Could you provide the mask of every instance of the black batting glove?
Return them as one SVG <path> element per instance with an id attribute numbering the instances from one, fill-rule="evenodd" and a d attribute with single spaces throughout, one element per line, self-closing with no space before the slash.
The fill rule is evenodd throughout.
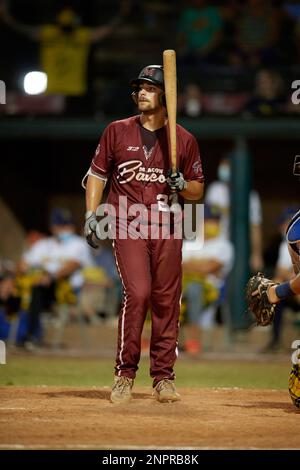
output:
<path id="1" fill-rule="evenodd" d="M 96 213 L 92 211 L 87 211 L 85 215 L 84 235 L 86 239 L 88 244 L 93 248 L 98 248 L 100 244 L 100 240 L 97 235 L 96 230 L 97 226 L 97 222 Z"/>
<path id="2" fill-rule="evenodd" d="M 186 189 L 187 187 L 187 182 L 184 178 L 183 174 L 177 170 L 178 171 L 174 172 L 170 169 L 168 172 L 166 181 L 170 188 L 171 192 L 175 193 L 176 192 L 180 192 Z"/>

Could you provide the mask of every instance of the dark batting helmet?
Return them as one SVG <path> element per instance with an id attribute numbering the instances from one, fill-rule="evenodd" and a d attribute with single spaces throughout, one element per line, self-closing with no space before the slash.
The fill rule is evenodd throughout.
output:
<path id="1" fill-rule="evenodd" d="M 138 78 L 131 80 L 130 85 L 135 88 L 135 87 L 139 87 L 140 83 L 144 81 L 148 82 L 163 89 L 164 89 L 164 80 L 163 67 L 160 65 L 151 65 L 144 67 L 141 71 L 138 77 Z"/>
<path id="2" fill-rule="evenodd" d="M 164 79 L 163 66 L 159 65 L 148 65 L 142 69 L 138 77 L 130 81 L 130 85 L 133 89 L 132 96 L 136 104 L 137 102 L 137 94 L 139 90 L 139 85 L 143 82 L 147 82 L 156 86 L 164 90 Z M 165 101 L 163 98 L 162 104 L 165 105 Z"/>

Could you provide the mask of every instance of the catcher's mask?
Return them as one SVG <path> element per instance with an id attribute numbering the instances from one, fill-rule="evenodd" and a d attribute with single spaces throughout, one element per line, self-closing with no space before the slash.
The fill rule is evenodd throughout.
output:
<path id="1" fill-rule="evenodd" d="M 130 85 L 133 90 L 131 95 L 133 99 L 136 104 L 138 103 L 138 94 L 141 82 L 146 82 L 154 85 L 160 88 L 164 91 L 164 80 L 163 67 L 160 65 L 150 65 L 143 68 L 137 78 L 130 81 Z M 162 106 L 166 106 L 165 97 L 164 92 L 160 97 L 160 103 Z"/>

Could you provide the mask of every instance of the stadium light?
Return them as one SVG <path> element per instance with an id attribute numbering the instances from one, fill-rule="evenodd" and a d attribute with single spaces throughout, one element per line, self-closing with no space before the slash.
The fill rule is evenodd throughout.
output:
<path id="1" fill-rule="evenodd" d="M 45 92 L 47 88 L 47 74 L 43 72 L 37 71 L 34 71 L 30 72 L 25 75 L 23 85 L 25 93 L 29 95 L 37 95 Z"/>

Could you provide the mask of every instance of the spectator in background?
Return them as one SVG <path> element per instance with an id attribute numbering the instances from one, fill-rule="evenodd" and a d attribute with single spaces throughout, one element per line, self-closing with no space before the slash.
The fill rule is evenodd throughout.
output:
<path id="1" fill-rule="evenodd" d="M 254 95 L 247 104 L 243 112 L 244 116 L 248 117 L 251 116 L 268 117 L 277 116 L 285 113 L 287 100 L 284 91 L 284 86 L 283 81 L 278 72 L 266 69 L 262 69 L 257 72 L 255 79 L 255 86 Z"/>
<path id="2" fill-rule="evenodd" d="M 207 187 L 205 199 L 205 203 L 219 208 L 222 215 L 221 220 L 222 235 L 229 240 L 230 234 L 230 186 L 231 171 L 229 158 L 223 158 L 219 163 L 217 172 L 218 176 L 218 180 L 214 181 Z M 262 212 L 260 199 L 258 194 L 256 191 L 252 190 L 250 194 L 249 203 L 250 231 L 251 252 L 250 261 L 250 266 L 253 272 L 256 272 L 262 269 L 264 264 L 262 252 Z"/>
<path id="3" fill-rule="evenodd" d="M 47 74 L 48 78 L 47 93 L 52 94 L 62 94 L 66 96 L 83 96 L 87 91 L 87 66 L 89 53 L 91 44 L 102 40 L 112 33 L 120 24 L 124 16 L 128 14 L 130 6 L 130 0 L 121 0 L 119 12 L 116 15 L 108 24 L 98 26 L 94 28 L 81 25 L 80 17 L 70 8 L 63 8 L 57 15 L 55 22 L 39 26 L 32 26 L 23 24 L 16 20 L 4 7 L 0 7 L 0 15 L 6 24 L 18 32 L 22 33 L 39 42 L 40 46 L 40 62 L 41 70 Z"/>
<path id="4" fill-rule="evenodd" d="M 31 230 L 27 233 L 25 241 L 26 249 L 28 249 L 30 248 L 38 241 L 45 238 L 47 235 L 44 233 L 37 230 Z"/>
<path id="5" fill-rule="evenodd" d="M 218 7 L 208 5 L 205 0 L 189 0 L 188 4 L 184 9 L 179 19 L 178 28 L 178 59 L 183 62 L 192 64 L 196 62 L 201 63 L 214 62 L 216 59 L 218 47 L 222 38 L 222 32 L 223 22 L 221 14 Z"/>
<path id="6" fill-rule="evenodd" d="M 48 311 L 54 302 L 72 304 L 77 302 L 77 298 L 83 283 L 82 276 L 80 270 L 84 267 L 93 264 L 88 247 L 84 239 L 76 234 L 72 216 L 70 212 L 64 208 L 54 208 L 51 214 L 50 221 L 50 228 L 53 236 L 38 241 L 24 253 L 20 266 L 20 271 L 24 273 L 32 272 L 32 284 L 30 301 L 28 309 L 28 330 L 27 337 L 24 344 L 27 349 L 33 349 L 37 339 L 36 332 L 39 327 L 40 317 L 41 312 Z"/>
<path id="7" fill-rule="evenodd" d="M 0 310 L 2 310 L 5 316 L 9 316 L 10 314 L 14 314 L 18 311 L 20 304 L 20 298 L 16 290 L 15 283 L 15 266 L 13 262 L 9 260 L 5 260 L 1 259 L 0 262 Z"/>
<path id="8" fill-rule="evenodd" d="M 282 283 L 283 282 L 290 281 L 295 275 L 291 259 L 288 248 L 288 245 L 285 238 L 287 228 L 292 218 L 297 212 L 299 208 L 293 207 L 288 207 L 283 210 L 278 221 L 279 229 L 282 239 L 279 248 L 278 257 L 275 269 L 274 282 Z M 300 303 L 299 296 L 295 296 L 284 300 L 277 305 L 274 320 L 271 327 L 271 337 L 268 343 L 262 351 L 264 353 L 278 351 L 281 349 L 283 318 L 283 311 L 287 308 L 298 311 L 300 311 Z"/>
<path id="9" fill-rule="evenodd" d="M 255 66 L 267 63 L 271 64 L 276 63 L 276 47 L 278 43 L 280 34 L 280 20 L 276 10 L 271 5 L 270 1 L 266 0 L 248 0 L 245 5 L 237 22 L 236 45 L 238 56 L 241 64 Z"/>
<path id="10" fill-rule="evenodd" d="M 185 240 L 183 244 L 183 297 L 186 308 L 186 322 L 184 330 L 185 342 L 185 351 L 192 354 L 199 354 L 203 345 L 205 350 L 211 348 L 211 335 L 214 324 L 217 304 L 220 299 L 221 293 L 225 286 L 225 282 L 233 264 L 234 251 L 232 243 L 221 235 L 220 219 L 221 213 L 218 209 L 205 203 L 204 245 L 202 247 L 202 240 Z M 203 330 L 203 336 L 201 339 L 201 330 Z"/>
<path id="11" fill-rule="evenodd" d="M 198 85 L 194 83 L 190 83 L 185 86 L 183 93 L 179 95 L 178 100 L 178 114 L 182 116 L 187 117 L 195 118 L 199 117 L 203 114 L 202 95 L 201 90 Z"/>

